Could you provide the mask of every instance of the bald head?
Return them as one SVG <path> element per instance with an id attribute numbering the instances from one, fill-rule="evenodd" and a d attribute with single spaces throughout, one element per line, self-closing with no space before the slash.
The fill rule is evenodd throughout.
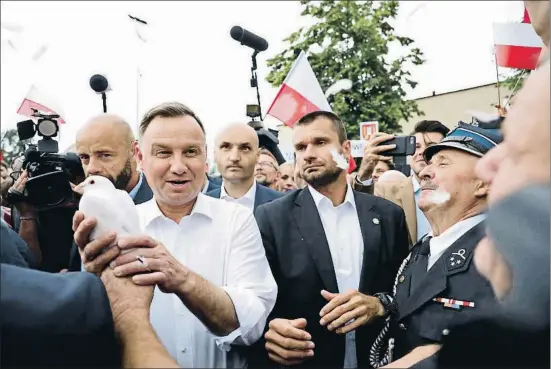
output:
<path id="1" fill-rule="evenodd" d="M 237 123 L 232 123 L 223 128 L 217 135 L 215 141 L 215 146 L 218 147 L 220 142 L 229 140 L 233 142 L 237 140 L 244 142 L 248 142 L 252 145 L 253 149 L 258 149 L 259 145 L 258 137 L 255 130 L 247 124 L 243 123 L 235 122 Z"/>
<path id="2" fill-rule="evenodd" d="M 140 179 L 137 172 L 136 153 L 137 144 L 130 126 L 126 121 L 117 115 L 103 114 L 90 119 L 77 133 L 75 145 L 77 154 L 80 156 L 84 170 L 87 176 L 92 175 L 104 176 L 112 181 L 117 189 L 131 191 Z"/>
<path id="3" fill-rule="evenodd" d="M 242 183 L 252 183 L 256 161 L 258 156 L 259 142 L 258 137 L 254 129 L 244 123 L 232 123 L 223 128 L 217 135 L 215 139 L 215 159 L 217 167 L 225 181 L 235 184 Z"/>
<path id="4" fill-rule="evenodd" d="M 134 135 L 130 126 L 122 117 L 112 114 L 103 114 L 94 117 L 84 124 L 84 125 L 77 133 L 77 141 L 80 136 L 89 134 L 93 131 L 109 132 L 110 134 L 115 135 L 119 139 L 125 142 L 132 143 L 135 139 Z"/>

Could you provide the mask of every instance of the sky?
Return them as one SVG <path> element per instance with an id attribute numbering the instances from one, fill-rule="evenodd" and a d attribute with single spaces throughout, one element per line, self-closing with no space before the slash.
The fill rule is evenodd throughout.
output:
<path id="1" fill-rule="evenodd" d="M 2 1 L 1 20 L 5 26 L 1 33 L 1 130 L 14 127 L 23 118 L 15 113 L 32 83 L 61 106 L 67 123 L 62 127 L 60 146 L 62 150 L 73 143 L 76 131 L 91 117 L 102 113 L 102 99 L 89 88 L 89 78 L 96 73 L 105 74 L 112 89 L 107 94 L 108 113 L 119 114 L 136 128 L 140 116 L 157 103 L 168 101 L 180 101 L 192 108 L 205 124 L 208 141 L 212 141 L 220 127 L 235 121 L 247 121 L 245 114 L 246 104 L 256 103 L 256 93 L 249 85 L 252 50 L 233 40 L 228 33 L 232 26 L 239 25 L 265 38 L 269 43 L 269 49 L 258 56 L 258 71 L 262 108 L 265 113 L 278 91 L 263 79 L 269 73 L 265 61 L 285 49 L 283 38 L 312 21 L 300 15 L 302 7 L 298 1 L 206 1 L 164 2 L 132 1 L 62 2 Z M 401 1 L 399 14 L 395 22 L 397 33 L 411 37 L 424 53 L 427 63 L 412 70 L 413 76 L 420 84 L 407 97 L 413 98 L 491 83 L 496 80 L 493 46 L 492 23 L 497 22 L 518 21 L 522 19 L 523 5 L 520 1 Z M 149 24 L 144 32 L 147 44 L 138 40 L 134 26 L 127 14 L 146 20 Z M 31 55 L 42 45 L 47 45 L 47 51 L 35 62 L 30 61 Z M 141 72 L 138 95 L 137 84 L 138 67 Z M 13 25 L 19 26 L 24 31 L 15 33 Z M 401 50 L 390 50 L 393 55 Z"/>

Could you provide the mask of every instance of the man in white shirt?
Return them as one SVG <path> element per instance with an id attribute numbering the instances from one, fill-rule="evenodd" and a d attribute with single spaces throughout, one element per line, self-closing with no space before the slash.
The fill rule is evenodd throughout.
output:
<path id="1" fill-rule="evenodd" d="M 282 196 L 282 194 L 270 188 L 258 184 L 255 180 L 255 168 L 259 155 L 259 142 L 258 137 L 254 129 L 248 125 L 243 123 L 233 123 L 224 128 L 217 136 L 215 140 L 215 159 L 217 167 L 221 174 L 223 182 L 221 187 L 207 193 L 207 195 L 227 201 L 237 203 L 242 205 L 253 211 L 260 205 L 271 201 Z"/>
<path id="2" fill-rule="evenodd" d="M 475 248 L 485 235 L 484 222 L 489 186 L 475 174 L 475 168 L 480 158 L 503 140 L 499 128 L 500 120 L 490 123 L 479 122 L 475 125 L 461 123 L 438 144 L 425 149 L 425 156 L 428 166 L 421 171 L 421 192 L 419 206 L 429 220 L 432 230 L 426 238 L 415 245 L 401 267 L 396 280 L 394 301 L 396 309 L 390 331 L 394 340 L 394 361 L 387 367 L 400 368 L 412 367 L 427 358 L 426 367 L 434 366 L 436 359 L 434 355 L 440 348 L 443 340 L 455 327 L 475 320 L 480 312 L 495 306 L 495 297 L 490 285 L 479 273 L 472 262 Z M 383 348 L 377 345 L 371 351 L 381 353 Z M 382 338 L 378 342 L 387 342 Z"/>
<path id="3" fill-rule="evenodd" d="M 318 111 L 305 115 L 294 125 L 293 134 L 297 165 L 308 187 L 290 193 L 281 198 L 259 207 L 255 213 L 269 261 L 278 286 L 278 297 L 265 335 L 266 343 L 261 342 L 253 367 L 267 367 L 267 359 L 285 365 L 298 365 L 305 367 L 357 368 L 369 366 L 369 353 L 365 348 L 370 347 L 380 329 L 386 312 L 384 308 L 372 310 L 385 292 L 390 293 L 398 267 L 408 251 L 407 231 L 403 209 L 387 200 L 353 191 L 347 180 L 347 166 L 343 162 L 349 157 L 350 147 L 343 121 L 332 112 Z"/>
<path id="4" fill-rule="evenodd" d="M 190 109 L 179 103 L 165 103 L 151 109 L 144 117 L 140 125 L 140 143 L 138 157 L 155 197 L 138 207 L 142 229 L 147 236 L 139 236 L 118 240 L 117 247 L 112 247 L 94 260 L 89 260 L 114 239 L 101 238 L 86 245 L 79 245 L 88 271 L 97 272 L 108 262 L 118 277 L 133 275 L 133 282 L 140 285 L 157 285 L 151 308 L 151 322 L 164 346 L 182 367 L 213 368 L 245 367 L 246 361 L 232 345 L 251 345 L 262 335 L 266 319 L 273 307 L 277 293 L 277 287 L 268 265 L 257 225 L 251 212 L 239 205 L 213 199 L 201 193 L 206 158 L 204 129 L 200 121 Z M 79 226 L 89 231 L 91 220 L 85 220 Z M 119 255 L 119 249 L 127 252 Z"/>

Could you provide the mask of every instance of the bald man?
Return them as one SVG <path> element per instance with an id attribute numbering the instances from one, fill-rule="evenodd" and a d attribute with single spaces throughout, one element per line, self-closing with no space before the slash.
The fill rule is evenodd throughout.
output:
<path id="1" fill-rule="evenodd" d="M 211 197 L 223 199 L 230 202 L 236 202 L 254 211 L 258 206 L 271 201 L 283 195 L 276 191 L 256 183 L 254 176 L 255 167 L 259 154 L 259 141 L 255 130 L 246 124 L 242 123 L 233 123 L 224 128 L 217 136 L 215 140 L 215 160 L 217 167 L 223 179 L 222 184 L 220 188 L 207 193 Z"/>
<path id="2" fill-rule="evenodd" d="M 130 125 L 119 116 L 110 114 L 104 114 L 94 117 L 89 121 L 77 132 L 75 146 L 76 152 L 80 158 L 86 176 L 97 175 L 108 178 L 118 189 L 127 191 L 136 205 L 150 200 L 154 196 L 143 173 L 139 172 L 137 168 L 136 153 L 138 144 L 131 129 Z M 70 254 L 69 272 L 81 270 L 81 260 L 74 242 Z"/>

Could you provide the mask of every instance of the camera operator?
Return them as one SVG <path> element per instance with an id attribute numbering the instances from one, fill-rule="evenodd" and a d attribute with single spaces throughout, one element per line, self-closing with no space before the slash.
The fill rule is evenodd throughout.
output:
<path id="1" fill-rule="evenodd" d="M 33 205 L 28 203 L 25 201 L 20 201 L 13 204 L 13 206 L 17 211 L 15 213 L 12 209 L 12 214 L 17 214 L 19 235 L 26 243 L 34 259 L 34 267 L 40 266 L 42 261 L 42 253 L 40 247 L 38 236 L 37 214 Z M 15 182 L 12 187 L 9 188 L 8 192 L 22 197 L 25 190 L 25 186 L 28 180 L 28 175 L 26 171 L 23 171 Z"/>

